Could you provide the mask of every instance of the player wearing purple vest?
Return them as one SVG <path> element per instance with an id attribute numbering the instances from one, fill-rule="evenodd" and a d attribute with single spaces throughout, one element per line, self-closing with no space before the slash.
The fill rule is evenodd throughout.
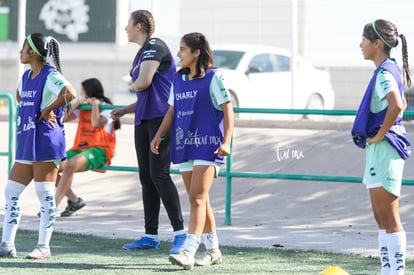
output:
<path id="1" fill-rule="evenodd" d="M 53 38 L 37 33 L 33 33 L 27 37 L 20 52 L 20 60 L 22 64 L 29 64 L 30 68 L 23 75 L 18 88 L 16 96 L 19 104 L 19 109 L 17 121 L 17 142 L 16 159 L 5 188 L 5 211 L 3 224 L 2 241 L 0 248 L 0 257 L 16 257 L 15 238 L 20 219 L 20 195 L 29 183 L 34 180 L 36 193 L 40 203 L 40 218 L 38 244 L 25 258 L 32 259 L 40 259 L 50 256 L 49 244 L 56 218 L 56 210 L 54 192 L 54 187 L 57 175 L 59 162 L 65 155 L 66 150 L 63 121 L 63 106 L 71 101 L 75 96 L 75 91 L 61 74 L 59 55 L 59 43 Z M 51 56 L 57 68 L 52 67 L 48 62 Z"/>
<path id="2" fill-rule="evenodd" d="M 207 265 L 221 263 L 222 259 L 216 232 L 216 225 L 209 199 L 209 191 L 224 159 L 230 152 L 230 146 L 233 129 L 233 110 L 228 89 L 224 86 L 222 73 L 213 67 L 212 53 L 206 37 L 200 33 L 190 33 L 183 36 L 178 54 L 182 68 L 179 72 L 175 74 L 168 102 L 170 106 L 158 131 L 151 143 L 151 151 L 155 154 L 159 154 L 159 149 L 163 144 L 162 136 L 172 128 L 172 142 L 171 157 L 173 162 L 180 164 L 180 171 L 188 193 L 191 207 L 187 238 L 179 254 L 170 254 L 169 259 L 172 264 L 181 266 L 185 269 L 191 269 L 194 265 Z M 202 240 L 206 248 L 206 252 L 201 260 L 195 261 L 194 256 Z"/>
<path id="3" fill-rule="evenodd" d="M 378 226 L 378 241 L 381 264 L 381 275 L 389 275 L 404 274 L 406 247 L 406 234 L 400 219 L 399 210 L 399 201 L 405 160 L 411 155 L 411 148 L 404 127 L 401 122 L 403 110 L 407 107 L 403 92 L 404 83 L 411 87 L 411 81 L 408 61 L 406 40 L 404 35 L 398 34 L 397 27 L 389 21 L 380 19 L 365 25 L 362 40 L 360 44 L 364 58 L 374 62 L 376 69 L 363 98 L 353 125 L 352 133 L 354 142 L 360 147 L 365 148 L 366 154 L 365 169 L 363 181 L 369 191 L 373 214 Z M 391 48 L 397 47 L 399 37 L 402 42 L 402 56 L 404 72 L 404 78 L 401 74 L 401 70 L 390 56 Z"/>
<path id="4" fill-rule="evenodd" d="M 175 62 L 167 46 L 161 39 L 152 37 L 154 30 L 154 20 L 150 12 L 143 10 L 137 10 L 132 13 L 126 28 L 129 41 L 136 43 L 141 46 L 133 62 L 130 73 L 132 80 L 132 88 L 136 91 L 137 101 L 121 109 L 113 109 L 112 114 L 113 118 L 119 118 L 128 113 L 135 113 L 135 146 L 139 169 L 139 175 L 142 188 L 142 195 L 144 208 L 145 230 L 145 235 L 132 243 L 126 244 L 122 247 L 128 250 L 158 248 L 160 244 L 158 237 L 158 227 L 160 208 L 160 200 L 164 204 L 174 232 L 173 248 L 169 250 L 171 254 L 178 253 L 186 237 L 178 192 L 170 176 L 170 134 L 166 133 L 164 137 L 165 141 L 161 147 L 159 155 L 155 155 L 150 152 L 150 143 L 160 125 L 168 107 L 168 98 L 172 77 L 176 70 Z"/>

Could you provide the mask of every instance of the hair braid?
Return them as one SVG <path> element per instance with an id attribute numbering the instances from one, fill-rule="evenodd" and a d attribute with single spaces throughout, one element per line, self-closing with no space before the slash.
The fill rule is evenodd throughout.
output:
<path id="1" fill-rule="evenodd" d="M 404 78 L 405 84 L 409 87 L 411 87 L 411 76 L 410 69 L 408 61 L 408 52 L 406 39 L 404 35 L 402 34 L 399 35 L 399 36 L 402 42 L 402 56 L 403 64 Z"/>
<path id="2" fill-rule="evenodd" d="M 52 38 L 49 43 L 49 45 L 51 53 L 52 58 L 57 70 L 61 73 L 62 73 L 60 62 L 60 58 L 59 45 L 57 41 L 53 38 Z"/>
<path id="3" fill-rule="evenodd" d="M 154 35 L 155 29 L 155 24 L 154 19 L 150 11 L 144 10 L 137 10 L 131 13 L 131 18 L 134 24 L 135 25 L 139 23 L 142 25 L 146 33 L 150 36 Z"/>
<path id="4" fill-rule="evenodd" d="M 397 47 L 399 43 L 398 37 L 401 39 L 402 45 L 403 76 L 404 84 L 411 88 L 411 75 L 409 66 L 408 61 L 408 57 L 407 42 L 405 37 L 403 34 L 399 34 L 396 26 L 391 22 L 387 20 L 379 19 L 371 23 L 366 24 L 364 28 L 363 35 L 365 37 L 369 40 L 372 41 L 379 39 L 384 42 L 384 52 L 389 55 L 391 48 Z"/>

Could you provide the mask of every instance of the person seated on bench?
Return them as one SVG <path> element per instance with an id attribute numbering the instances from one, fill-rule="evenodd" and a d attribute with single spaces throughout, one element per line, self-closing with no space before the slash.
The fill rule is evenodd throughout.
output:
<path id="1" fill-rule="evenodd" d="M 81 98 L 74 101 L 68 110 L 65 118 L 65 122 L 78 118 L 78 126 L 73 147 L 66 152 L 67 158 L 62 163 L 59 170 L 60 174 L 57 179 L 56 184 L 56 207 L 66 195 L 68 199 L 66 209 L 61 213 L 61 217 L 68 217 L 86 205 L 82 198 L 78 197 L 73 191 L 71 187 L 73 179 L 74 173 L 90 170 L 94 170 L 100 172 L 105 172 L 98 169 L 104 165 L 110 165 L 111 160 L 115 152 L 116 137 L 115 130 L 120 129 L 121 125 L 119 120 L 112 120 L 110 113 L 111 110 L 100 110 L 99 105 L 112 105 L 112 102 L 104 94 L 104 90 L 100 81 L 95 78 L 85 79 L 81 84 Z M 92 110 L 83 110 L 77 109 L 80 104 L 92 104 Z"/>

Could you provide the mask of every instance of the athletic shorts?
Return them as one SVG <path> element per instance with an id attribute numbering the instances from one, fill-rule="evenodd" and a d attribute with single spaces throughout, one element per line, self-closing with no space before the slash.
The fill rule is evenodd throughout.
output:
<path id="1" fill-rule="evenodd" d="M 41 162 L 53 162 L 57 168 L 58 168 L 61 162 L 61 159 L 56 159 L 58 160 L 54 160 L 38 161 Z M 32 165 L 34 161 L 24 160 L 15 160 L 15 162 L 28 165 Z"/>
<path id="2" fill-rule="evenodd" d="M 70 159 L 76 155 L 81 154 L 85 157 L 86 161 L 86 165 L 85 170 L 90 170 L 97 169 L 101 167 L 106 163 L 107 159 L 104 149 L 99 147 L 93 147 L 95 148 L 90 148 L 83 150 L 69 150 L 66 152 L 67 156 L 67 159 Z"/>
<path id="3" fill-rule="evenodd" d="M 384 140 L 379 142 L 370 144 L 366 146 L 366 159 L 365 170 L 363 179 L 363 183 L 366 184 L 367 189 L 379 187 L 383 187 L 386 191 L 398 197 L 400 196 L 403 172 L 405 162 L 399 155 L 396 149 L 390 145 L 388 141 Z"/>
<path id="4" fill-rule="evenodd" d="M 179 164 L 179 171 L 181 172 L 185 172 L 192 171 L 194 166 L 214 166 L 215 168 L 215 177 L 217 177 L 221 166 L 221 163 L 214 162 L 210 161 L 200 160 L 192 160 L 182 163 Z"/>

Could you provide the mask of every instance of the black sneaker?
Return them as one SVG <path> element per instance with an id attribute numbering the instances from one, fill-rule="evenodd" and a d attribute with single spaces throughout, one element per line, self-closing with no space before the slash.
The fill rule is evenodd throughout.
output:
<path id="1" fill-rule="evenodd" d="M 72 202 L 69 200 L 68 199 L 68 204 L 64 211 L 61 213 L 61 217 L 68 217 L 72 215 L 73 213 L 82 208 L 87 204 L 81 199 L 83 198 L 78 197 L 78 199 L 76 202 Z"/>

